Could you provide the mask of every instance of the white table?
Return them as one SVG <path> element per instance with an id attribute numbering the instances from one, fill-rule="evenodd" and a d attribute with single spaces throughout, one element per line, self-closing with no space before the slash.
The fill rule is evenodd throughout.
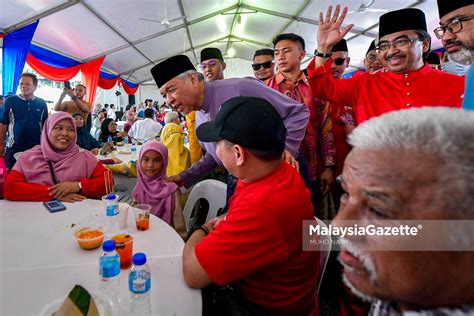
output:
<path id="1" fill-rule="evenodd" d="M 0 315 L 37 315 L 45 305 L 58 298 L 65 295 L 77 284 L 81 284 L 88 290 L 97 291 L 99 287 L 99 259 L 102 249 L 88 250 L 81 249 L 74 238 L 73 233 L 77 226 L 71 228 L 71 224 L 86 223 L 91 220 L 103 223 L 105 219 L 102 202 L 95 200 L 86 200 L 79 203 L 64 203 L 68 210 L 50 214 L 40 202 L 18 202 L 0 201 Z M 129 211 L 127 231 L 134 237 L 133 252 L 145 252 L 152 272 L 151 302 L 153 315 L 199 315 L 201 311 L 201 292 L 185 286 L 182 272 L 182 251 L 184 243 L 177 233 L 168 225 L 155 216 L 151 216 L 150 229 L 144 232 L 136 230 L 133 214 Z M 128 310 L 128 270 L 121 270 L 120 283 L 121 315 L 126 315 Z"/>

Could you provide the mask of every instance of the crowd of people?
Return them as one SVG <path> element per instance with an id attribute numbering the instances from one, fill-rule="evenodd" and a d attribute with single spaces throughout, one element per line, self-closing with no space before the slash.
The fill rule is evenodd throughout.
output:
<path id="1" fill-rule="evenodd" d="M 385 220 L 474 220 L 474 72 L 471 66 L 464 77 L 440 69 L 440 56 L 430 50 L 432 34 L 441 40 L 449 61 L 470 66 L 474 59 L 474 4 L 468 0 L 438 0 L 439 28 L 428 30 L 425 15 L 421 9 L 407 8 L 381 14 L 377 38 L 370 43 L 364 58 L 364 68 L 348 78 L 342 77 L 350 63 L 349 45 L 344 38 L 354 25 L 342 27 L 348 10 L 337 5 L 319 13 L 316 52 L 305 70 L 300 65 L 307 54 L 304 38 L 294 33 L 279 34 L 273 40 L 273 47 L 255 51 L 252 66 L 255 78 L 223 78 L 226 64 L 220 49 L 209 47 L 201 51 L 200 74 L 186 55 L 176 55 L 162 61 L 150 70 L 169 111 L 154 106 L 149 98 L 142 107 L 127 106 L 122 131 L 118 130 L 114 104 L 93 107 L 85 100 L 86 87 L 65 88 L 50 118 L 44 101 L 34 96 L 37 80 L 34 75 L 25 73 L 20 79 L 20 95 L 6 98 L 0 129 L 0 150 L 10 171 L 4 189 L 5 199 L 43 201 L 54 199 L 69 202 L 105 195 L 104 174 L 107 167 L 95 157 L 103 146 L 129 142 L 144 143 L 136 162 L 128 167 L 138 179 L 132 194 L 134 203 L 149 203 L 154 214 L 176 229 L 186 240 L 183 255 L 184 280 L 190 287 L 202 288 L 204 315 L 318 315 L 320 305 L 318 291 L 322 270 L 319 251 L 303 251 L 303 221 L 317 218 L 332 221 L 332 225 L 344 227 L 350 219 L 366 224 L 377 224 Z M 374 236 L 347 236 L 336 260 L 328 260 L 337 277 L 330 279 L 336 284 L 340 315 L 474 315 L 474 274 L 469 272 L 474 260 L 474 240 L 467 241 L 469 251 L 387 251 L 393 239 Z M 206 178 L 217 178 L 227 183 L 227 204 L 217 217 L 206 223 L 198 223 L 185 234 L 182 214 L 183 198 L 179 188 L 191 186 Z M 414 240 L 404 240 L 401 245 L 409 248 Z M 444 237 L 455 240 L 463 231 Z"/>

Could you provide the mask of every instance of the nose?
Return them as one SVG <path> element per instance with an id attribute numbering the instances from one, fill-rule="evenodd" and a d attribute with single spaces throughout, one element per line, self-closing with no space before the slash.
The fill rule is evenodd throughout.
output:
<path id="1" fill-rule="evenodd" d="M 442 38 L 443 43 L 447 42 L 448 41 L 456 38 L 456 34 L 454 34 L 450 32 L 447 30 L 446 30 L 443 35 Z"/>

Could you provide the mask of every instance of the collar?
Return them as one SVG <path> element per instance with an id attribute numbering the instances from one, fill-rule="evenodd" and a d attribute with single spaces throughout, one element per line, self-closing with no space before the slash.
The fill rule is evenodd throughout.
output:
<path id="1" fill-rule="evenodd" d="M 203 103 L 201 108 L 202 109 L 198 110 L 204 113 L 208 113 L 213 99 L 214 92 L 216 87 L 216 83 L 214 82 L 210 82 L 204 81 L 204 94 Z"/>
<path id="2" fill-rule="evenodd" d="M 387 71 L 387 74 L 393 78 L 403 80 L 401 79 L 406 79 L 410 78 L 415 80 L 425 76 L 431 72 L 434 71 L 426 62 L 423 67 L 415 71 L 403 73 L 394 73 Z"/>
<path id="3" fill-rule="evenodd" d="M 275 76 L 275 80 L 277 85 L 279 85 L 284 81 L 288 81 L 286 82 L 291 83 L 279 70 Z M 295 85 L 301 82 L 306 85 L 308 85 L 308 81 L 306 76 L 302 70 L 301 73 L 300 77 L 296 83 Z"/>
<path id="4" fill-rule="evenodd" d="M 36 99 L 37 98 L 33 95 L 34 96 L 30 99 L 28 99 L 24 98 L 20 93 L 18 96 L 18 97 L 23 100 L 26 101 L 32 101 Z"/>

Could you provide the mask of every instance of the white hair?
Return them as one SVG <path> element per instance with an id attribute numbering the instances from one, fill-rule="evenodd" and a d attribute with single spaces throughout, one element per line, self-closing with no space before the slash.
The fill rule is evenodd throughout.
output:
<path id="1" fill-rule="evenodd" d="M 203 75 L 197 72 L 196 70 L 192 69 L 190 70 L 188 70 L 176 76 L 178 78 L 184 80 L 188 80 L 188 74 L 192 74 L 193 73 L 197 75 L 198 79 L 198 81 L 200 81 L 204 80 L 204 79 Z"/>
<path id="2" fill-rule="evenodd" d="M 433 199 L 442 201 L 445 211 L 460 213 L 464 217 L 472 217 L 474 213 L 474 111 L 467 111 L 459 109 L 444 107 L 424 107 L 391 112 L 370 120 L 356 128 L 349 136 L 348 141 L 355 149 L 397 152 L 404 151 L 416 151 L 439 160 L 443 163 L 438 170 L 426 170 L 426 172 L 437 172 L 439 176 L 437 183 L 437 190 L 434 194 Z"/>
<path id="3" fill-rule="evenodd" d="M 175 112 L 168 112 L 165 116 L 164 120 L 165 124 L 167 124 L 173 121 L 178 118 L 178 114 Z"/>

